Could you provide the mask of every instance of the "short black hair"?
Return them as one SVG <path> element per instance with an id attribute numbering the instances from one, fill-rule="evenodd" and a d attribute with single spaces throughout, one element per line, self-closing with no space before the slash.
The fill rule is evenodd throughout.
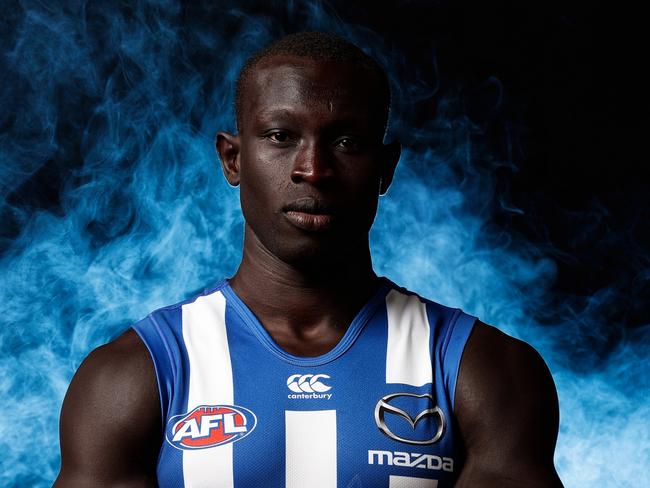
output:
<path id="1" fill-rule="evenodd" d="M 247 59 L 239 73 L 236 84 L 235 109 L 237 131 L 242 127 L 243 102 L 245 90 L 250 77 L 255 68 L 261 61 L 276 55 L 291 55 L 317 61 L 322 60 L 328 60 L 354 63 L 374 76 L 377 81 L 377 87 L 380 98 L 378 102 L 384 104 L 384 120 L 383 131 L 386 132 L 391 103 L 391 96 L 390 85 L 386 73 L 374 59 L 365 53 L 357 46 L 342 37 L 331 33 L 315 31 L 305 31 L 287 35 L 255 53 Z"/>

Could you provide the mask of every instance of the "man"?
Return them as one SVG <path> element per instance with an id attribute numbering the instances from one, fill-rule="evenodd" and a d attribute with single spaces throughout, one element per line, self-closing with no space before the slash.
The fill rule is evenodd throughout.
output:
<path id="1" fill-rule="evenodd" d="M 187 301 L 155 311 L 116 340 L 93 351 L 79 368 L 66 395 L 61 416 L 62 468 L 55 487 L 100 486 L 320 487 L 562 487 L 552 462 L 558 427 L 557 395 L 550 373 L 536 350 L 463 312 L 420 297 L 373 272 L 367 236 L 376 214 L 378 197 L 389 189 L 400 153 L 400 143 L 383 144 L 391 98 L 387 79 L 376 63 L 357 48 L 336 36 L 320 33 L 300 33 L 283 38 L 247 61 L 238 81 L 236 108 L 238 135 L 218 132 L 216 144 L 225 176 L 232 186 L 240 185 L 241 207 L 246 220 L 242 261 L 235 275 Z"/>

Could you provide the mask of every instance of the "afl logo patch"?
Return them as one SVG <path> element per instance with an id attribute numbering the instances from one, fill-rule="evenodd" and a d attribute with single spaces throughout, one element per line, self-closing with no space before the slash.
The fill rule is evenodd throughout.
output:
<path id="1" fill-rule="evenodd" d="M 251 433 L 256 425 L 256 417 L 253 412 L 241 406 L 221 405 L 202 405 L 187 413 L 171 417 L 167 423 L 166 434 L 166 440 L 173 446 L 182 450 L 205 449 L 237 441 Z"/>

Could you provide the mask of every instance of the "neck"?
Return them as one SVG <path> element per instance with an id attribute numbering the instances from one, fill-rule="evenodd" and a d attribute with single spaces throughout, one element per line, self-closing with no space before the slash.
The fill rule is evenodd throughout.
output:
<path id="1" fill-rule="evenodd" d="M 380 280 L 373 271 L 368 241 L 348 248 L 334 259 L 311 260 L 311 264 L 294 265 L 284 262 L 268 251 L 246 226 L 242 261 L 234 276 L 229 281 L 231 287 L 264 324 L 270 327 L 294 329 L 302 329 L 330 324 L 348 324 L 357 312 L 376 290 Z"/>

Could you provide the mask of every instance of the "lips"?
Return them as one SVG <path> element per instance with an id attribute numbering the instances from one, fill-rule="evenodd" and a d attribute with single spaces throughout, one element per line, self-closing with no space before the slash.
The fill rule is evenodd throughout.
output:
<path id="1" fill-rule="evenodd" d="M 295 226 L 304 230 L 313 231 L 323 231 L 331 228 L 334 224 L 336 219 L 334 208 L 330 205 L 324 202 L 308 197 L 296 200 L 286 205 L 283 209 L 285 215 L 290 222 Z"/>
<path id="2" fill-rule="evenodd" d="M 283 211 L 293 211 L 314 214 L 333 214 L 335 210 L 333 206 L 323 201 L 308 197 L 304 197 L 296 200 L 283 207 Z"/>

